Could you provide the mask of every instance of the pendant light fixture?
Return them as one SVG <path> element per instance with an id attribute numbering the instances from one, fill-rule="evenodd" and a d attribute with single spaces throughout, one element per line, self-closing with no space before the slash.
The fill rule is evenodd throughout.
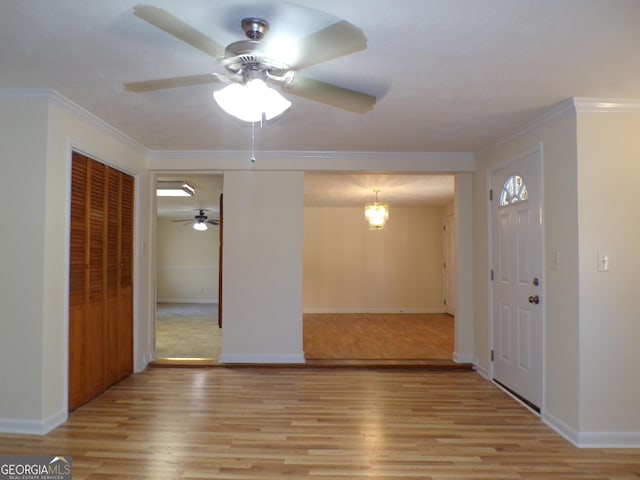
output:
<path id="1" fill-rule="evenodd" d="M 364 214 L 371 230 L 380 230 L 383 228 L 389 217 L 389 209 L 388 205 L 378 203 L 378 197 L 379 189 L 374 189 L 375 197 L 375 203 L 366 205 L 365 208 Z"/>

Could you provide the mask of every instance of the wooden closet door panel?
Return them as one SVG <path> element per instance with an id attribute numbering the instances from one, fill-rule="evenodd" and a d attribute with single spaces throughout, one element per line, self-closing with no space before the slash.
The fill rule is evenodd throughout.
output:
<path id="1" fill-rule="evenodd" d="M 118 376 L 121 378 L 133 372 L 133 269 L 134 239 L 133 234 L 134 218 L 133 214 L 134 202 L 134 177 L 121 173 L 120 217 L 119 258 L 120 261 L 119 290 L 118 343 L 117 347 L 118 355 Z"/>
<path id="2" fill-rule="evenodd" d="M 106 252 L 105 317 L 104 353 L 105 381 L 106 385 L 110 385 L 119 380 L 118 369 L 118 352 L 117 348 L 119 331 L 118 330 L 119 314 L 119 251 L 120 229 L 120 207 L 121 173 L 111 168 L 106 169 Z"/>
<path id="3" fill-rule="evenodd" d="M 73 409 L 85 402 L 88 394 L 85 377 L 86 337 L 85 327 L 86 305 L 88 297 L 88 243 L 87 226 L 88 206 L 86 199 L 88 188 L 88 165 L 87 158 L 74 152 L 72 158 L 70 221 L 70 254 L 69 289 L 69 409 Z"/>
<path id="4" fill-rule="evenodd" d="M 106 166 L 92 160 L 89 164 L 89 192 L 88 196 L 89 204 L 89 286 L 87 312 L 85 319 L 86 339 L 87 346 L 86 355 L 86 376 L 88 383 L 88 391 L 92 397 L 101 392 L 106 386 L 104 378 L 104 364 L 105 350 L 104 346 L 105 326 L 105 316 L 106 250 L 105 246 L 106 228 L 106 207 L 105 194 Z"/>

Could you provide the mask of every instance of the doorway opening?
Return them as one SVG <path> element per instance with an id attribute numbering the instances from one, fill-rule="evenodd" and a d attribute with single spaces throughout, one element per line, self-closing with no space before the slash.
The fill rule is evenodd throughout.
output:
<path id="1" fill-rule="evenodd" d="M 157 208 L 156 229 L 156 303 L 155 326 L 155 361 L 185 362 L 195 361 L 218 362 L 220 355 L 222 333 L 218 323 L 219 304 L 220 226 L 220 197 L 223 186 L 223 176 L 219 174 L 205 174 L 195 175 L 168 174 L 156 176 L 156 185 L 166 185 L 170 182 L 187 183 L 194 191 L 184 196 L 157 196 L 156 201 Z"/>
<path id="2" fill-rule="evenodd" d="M 445 293 L 445 253 L 449 255 L 450 265 L 455 267 L 454 248 L 446 253 L 442 235 L 447 221 L 453 223 L 455 190 L 453 175 L 396 174 L 306 173 L 305 178 L 304 251 L 303 272 L 304 350 L 307 361 L 411 362 L 416 363 L 432 360 L 453 362 L 455 316 L 447 313 L 446 303 L 453 301 L 454 295 Z M 374 190 L 379 190 L 380 201 L 390 206 L 389 222 L 380 230 L 370 230 L 364 218 L 364 206 L 372 200 Z M 450 311 L 455 313 L 455 305 L 450 305 Z"/>

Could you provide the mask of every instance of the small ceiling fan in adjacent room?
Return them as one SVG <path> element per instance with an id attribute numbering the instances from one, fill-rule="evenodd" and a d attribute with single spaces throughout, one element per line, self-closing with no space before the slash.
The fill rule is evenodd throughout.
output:
<path id="1" fill-rule="evenodd" d="M 367 40 L 362 30 L 344 20 L 336 22 L 301 39 L 288 41 L 287 48 L 270 41 L 269 22 L 263 18 L 251 17 L 241 19 L 240 25 L 247 39 L 232 42 L 226 48 L 165 10 L 149 5 L 139 5 L 134 8 L 134 14 L 143 20 L 214 58 L 224 68 L 222 73 L 208 73 L 128 83 L 124 86 L 127 92 L 143 92 L 204 84 L 223 83 L 225 87 L 214 92 L 215 101 L 229 113 L 244 121 L 255 122 L 275 117 L 288 108 L 291 104 L 279 91 L 356 113 L 362 114 L 371 110 L 377 101 L 375 96 L 314 79 L 300 74 L 302 69 L 365 49 L 367 45 Z"/>
<path id="2" fill-rule="evenodd" d="M 206 212 L 207 211 L 200 209 L 193 219 L 185 219 L 171 220 L 174 222 L 179 222 L 187 224 L 192 224 L 193 229 L 200 231 L 204 231 L 208 229 L 208 225 L 219 225 L 219 220 L 212 219 L 208 219 Z"/>

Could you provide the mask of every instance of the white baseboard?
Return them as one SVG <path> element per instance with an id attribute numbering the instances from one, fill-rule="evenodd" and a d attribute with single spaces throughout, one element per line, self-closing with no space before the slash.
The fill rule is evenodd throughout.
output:
<path id="1" fill-rule="evenodd" d="M 163 298 L 155 300 L 158 303 L 181 303 L 204 304 L 211 304 L 211 303 L 215 304 L 219 303 L 217 298 L 206 299 L 198 298 L 200 299 L 186 298 L 171 298 L 167 299 Z"/>
<path id="2" fill-rule="evenodd" d="M 453 354 L 453 361 L 457 363 L 470 363 L 476 365 L 478 362 L 478 358 L 475 356 L 471 354 L 463 354 L 455 352 Z"/>
<path id="3" fill-rule="evenodd" d="M 640 448 L 640 432 L 581 432 L 578 436 L 579 441 L 578 446 L 584 448 Z"/>
<path id="4" fill-rule="evenodd" d="M 476 372 L 478 373 L 484 378 L 490 381 L 491 379 L 490 373 L 488 369 L 480 365 L 479 364 L 476 357 L 476 361 L 474 364 Z"/>
<path id="5" fill-rule="evenodd" d="M 244 363 L 257 364 L 304 364 L 305 362 L 304 354 L 228 354 L 222 353 L 220 357 L 220 363 L 231 363 L 240 364 Z"/>
<path id="6" fill-rule="evenodd" d="M 61 425 L 67 420 L 68 414 L 66 409 L 42 420 L 22 419 L 0 419 L 0 432 L 5 433 L 11 433 L 35 435 L 44 435 Z"/>
<path id="7" fill-rule="evenodd" d="M 559 419 L 548 413 L 544 412 L 541 418 L 547 425 L 575 446 L 581 448 L 640 448 L 640 432 L 578 432 Z"/>
<path id="8" fill-rule="evenodd" d="M 374 309 L 363 307 L 357 308 L 304 308 L 303 313 L 313 314 L 315 313 L 319 314 L 328 313 L 326 314 L 335 313 L 346 313 L 350 314 L 367 313 L 377 313 L 381 314 L 386 313 L 446 313 L 444 308 L 382 308 Z"/>

